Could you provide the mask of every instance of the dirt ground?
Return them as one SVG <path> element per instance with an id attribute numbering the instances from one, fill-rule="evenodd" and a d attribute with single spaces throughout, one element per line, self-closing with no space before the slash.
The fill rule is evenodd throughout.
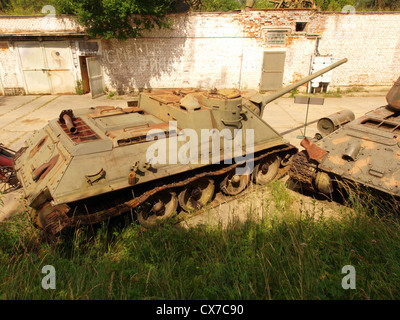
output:
<path id="1" fill-rule="evenodd" d="M 229 197 L 225 197 L 225 202 L 213 208 L 207 209 L 202 213 L 182 222 L 181 225 L 185 227 L 193 227 L 199 225 L 216 226 L 220 224 L 224 227 L 233 222 L 239 221 L 243 222 L 250 217 L 256 219 L 271 216 L 278 217 L 285 213 L 280 209 L 282 204 L 277 205 L 275 198 L 280 198 L 272 195 L 270 186 L 263 186 L 252 185 L 239 197 L 233 200 L 229 199 Z M 281 193 L 287 193 L 282 195 L 284 205 L 290 205 L 289 213 L 295 217 L 300 217 L 300 215 L 306 215 L 318 218 L 323 215 L 325 218 L 338 216 L 342 212 L 348 211 L 349 209 L 336 202 L 316 196 L 302 194 L 294 184 L 290 181 L 287 175 L 280 180 L 282 186 L 287 188 Z"/>

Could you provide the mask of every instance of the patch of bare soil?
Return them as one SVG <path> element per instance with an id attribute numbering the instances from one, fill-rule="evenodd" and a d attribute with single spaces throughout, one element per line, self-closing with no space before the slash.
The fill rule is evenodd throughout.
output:
<path id="1" fill-rule="evenodd" d="M 263 186 L 251 185 L 241 196 L 234 199 L 220 195 L 219 196 L 225 198 L 225 201 L 220 201 L 221 203 L 211 208 L 207 208 L 201 213 L 182 222 L 180 226 L 187 227 L 192 227 L 200 225 L 215 226 L 221 224 L 224 228 L 230 223 L 234 221 L 245 222 L 250 216 L 253 218 L 261 218 L 271 216 L 281 216 L 289 213 L 296 216 L 306 215 L 318 218 L 322 216 L 327 217 L 339 217 L 341 213 L 351 210 L 331 200 L 303 194 L 295 190 L 295 186 L 288 183 L 288 176 L 280 180 L 282 186 L 282 190 L 273 190 L 271 186 Z"/>
<path id="2" fill-rule="evenodd" d="M 8 193 L 0 196 L 0 198 L 2 202 L 2 206 L 0 206 L 0 222 L 6 219 L 11 217 L 14 214 L 18 212 L 26 209 L 26 205 L 23 198 L 23 193 L 21 189 Z"/>

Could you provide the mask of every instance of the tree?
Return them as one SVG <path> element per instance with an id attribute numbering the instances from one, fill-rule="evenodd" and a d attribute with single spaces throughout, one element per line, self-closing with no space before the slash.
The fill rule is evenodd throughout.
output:
<path id="1" fill-rule="evenodd" d="M 71 14 L 76 15 L 79 23 L 85 26 L 90 36 L 108 39 L 112 38 L 123 39 L 140 36 L 142 31 L 151 29 L 157 26 L 161 28 L 171 25 L 166 18 L 166 14 L 174 11 L 176 6 L 176 0 L 80 0 L 58 0 L 57 5 L 58 13 Z"/>
<path id="2" fill-rule="evenodd" d="M 316 0 L 316 3 L 319 8 L 323 11 L 341 11 L 344 6 L 349 5 L 355 6 L 356 0 Z"/>
<path id="3" fill-rule="evenodd" d="M 201 1 L 201 5 L 200 7 L 201 11 L 206 11 L 210 12 L 217 11 L 229 11 L 241 9 L 243 5 L 241 0 L 203 0 Z"/>
<path id="4" fill-rule="evenodd" d="M 29 15 L 40 14 L 43 6 L 47 5 L 51 5 L 55 6 L 55 0 L 0 0 L 0 10 L 2 14 L 15 15 Z"/>

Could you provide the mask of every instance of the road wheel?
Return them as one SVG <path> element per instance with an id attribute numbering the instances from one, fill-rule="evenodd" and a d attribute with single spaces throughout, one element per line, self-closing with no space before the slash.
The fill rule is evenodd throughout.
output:
<path id="1" fill-rule="evenodd" d="M 181 192 L 178 197 L 179 203 L 181 207 L 184 211 L 188 212 L 201 209 L 203 207 L 211 201 L 214 194 L 215 187 L 213 179 L 208 178 L 202 178 L 195 181 L 184 188 Z"/>
<path id="2" fill-rule="evenodd" d="M 261 185 L 264 185 L 270 183 L 277 175 L 279 170 L 280 164 L 281 161 L 279 157 L 274 156 L 270 156 L 260 160 L 256 166 L 255 166 L 253 174 L 253 179 L 254 183 Z"/>
<path id="3" fill-rule="evenodd" d="M 143 227 L 147 228 L 151 228 L 166 222 L 176 213 L 178 202 L 176 195 L 174 192 L 166 190 L 156 194 L 152 197 L 138 209 L 137 216 L 139 222 Z"/>

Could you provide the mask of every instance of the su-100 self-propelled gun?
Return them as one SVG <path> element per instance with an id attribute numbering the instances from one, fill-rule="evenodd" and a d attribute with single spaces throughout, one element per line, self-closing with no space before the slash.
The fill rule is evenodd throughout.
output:
<path id="1" fill-rule="evenodd" d="M 29 204 L 32 208 L 32 217 L 35 224 L 50 234 L 57 234 L 65 227 L 94 224 L 131 211 L 135 213 L 140 224 L 147 228 L 165 221 L 180 212 L 193 213 L 212 201 L 215 193 L 221 191 L 227 195 L 237 195 L 245 189 L 249 183 L 264 184 L 288 172 L 290 162 L 297 149 L 286 141 L 260 117 L 266 104 L 316 77 L 348 61 L 343 59 L 266 98 L 256 91 L 179 89 L 142 92 L 136 104 L 128 104 L 127 108 L 101 107 L 63 111 L 58 118 L 51 121 L 42 129 L 35 132 L 26 142 L 26 148 L 20 151 L 14 161 L 15 170 Z M 235 142 L 241 147 L 228 153 L 225 145 Z M 254 170 L 244 171 L 242 167 L 250 162 L 254 164 Z M 190 161 L 182 161 L 183 155 L 190 153 Z M 200 139 L 205 133 L 211 134 L 205 139 Z M 213 140 L 214 134 L 220 135 Z M 251 140 L 251 146 L 246 143 Z"/>

